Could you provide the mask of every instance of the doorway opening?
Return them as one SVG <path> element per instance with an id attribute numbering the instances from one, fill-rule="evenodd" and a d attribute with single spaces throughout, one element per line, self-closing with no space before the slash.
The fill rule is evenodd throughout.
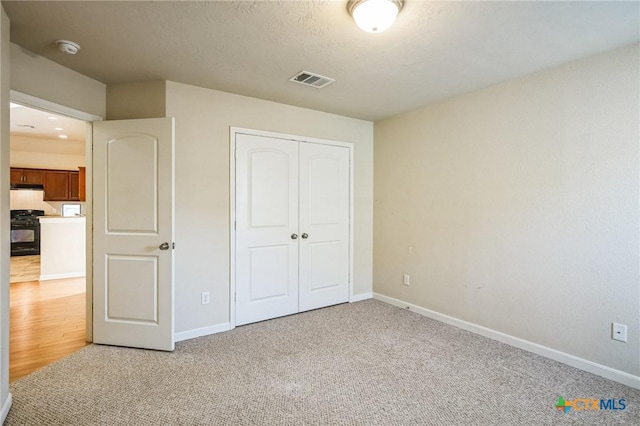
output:
<path id="1" fill-rule="evenodd" d="M 87 257 L 85 216 L 88 211 L 86 193 L 86 167 L 89 160 L 87 148 L 87 122 L 78 119 L 12 101 L 10 111 L 10 156 L 11 178 L 10 205 L 12 221 L 10 275 L 10 382 L 17 379 L 78 350 L 87 344 L 87 297 Z"/>

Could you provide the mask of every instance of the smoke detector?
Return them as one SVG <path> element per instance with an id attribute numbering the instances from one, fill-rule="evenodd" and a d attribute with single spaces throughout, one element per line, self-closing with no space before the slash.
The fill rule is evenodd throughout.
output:
<path id="1" fill-rule="evenodd" d="M 72 41 L 60 39 L 55 42 L 59 50 L 64 53 L 70 55 L 75 55 L 80 49 L 80 45 Z"/>

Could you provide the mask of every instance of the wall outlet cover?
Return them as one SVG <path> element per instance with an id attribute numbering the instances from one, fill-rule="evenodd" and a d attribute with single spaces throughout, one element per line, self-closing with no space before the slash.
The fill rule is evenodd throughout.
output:
<path id="1" fill-rule="evenodd" d="M 616 323 L 612 323 L 612 339 L 617 340 L 623 342 L 627 342 L 627 326 L 623 324 Z"/>

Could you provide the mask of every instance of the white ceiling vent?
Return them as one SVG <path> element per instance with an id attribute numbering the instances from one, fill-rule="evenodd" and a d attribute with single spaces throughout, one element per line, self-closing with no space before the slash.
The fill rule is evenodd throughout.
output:
<path id="1" fill-rule="evenodd" d="M 302 71 L 289 79 L 290 81 L 302 84 L 316 88 L 322 88 L 336 81 L 334 79 L 330 78 L 316 74 L 306 71 Z"/>

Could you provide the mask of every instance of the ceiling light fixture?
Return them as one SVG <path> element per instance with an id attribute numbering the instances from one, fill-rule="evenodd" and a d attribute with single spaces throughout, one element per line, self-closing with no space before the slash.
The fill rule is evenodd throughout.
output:
<path id="1" fill-rule="evenodd" d="M 59 50 L 64 53 L 70 55 L 75 55 L 80 49 L 80 45 L 72 41 L 60 39 L 61 40 L 56 40 L 55 44 L 56 44 Z"/>
<path id="2" fill-rule="evenodd" d="M 61 134 L 60 133 L 59 138 L 63 139 L 67 139 L 69 137 L 66 135 Z"/>
<path id="3" fill-rule="evenodd" d="M 349 0 L 347 4 L 347 10 L 352 16 L 357 25 L 364 31 L 372 33 L 379 33 L 389 28 L 393 23 L 397 15 L 402 8 L 403 4 L 403 0 Z"/>

